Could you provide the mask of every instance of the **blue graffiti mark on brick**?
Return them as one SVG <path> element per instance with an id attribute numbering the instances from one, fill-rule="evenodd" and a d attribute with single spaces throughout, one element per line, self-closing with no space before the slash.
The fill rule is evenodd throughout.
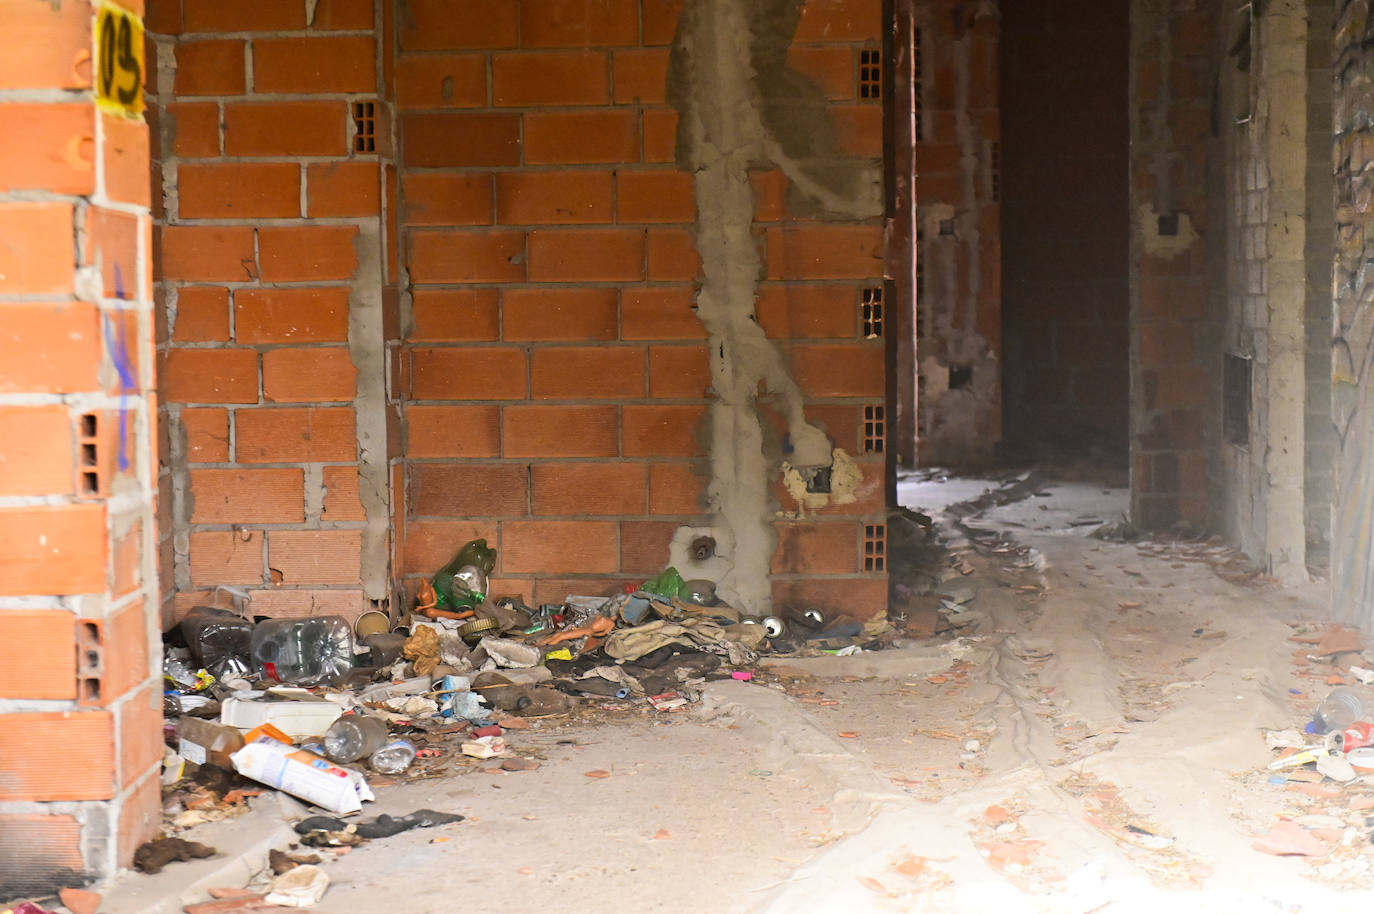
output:
<path id="1" fill-rule="evenodd" d="M 131 464 L 129 449 L 129 418 L 128 399 L 130 392 L 137 390 L 137 382 L 126 321 L 113 321 L 107 313 L 103 319 L 103 333 L 107 351 L 119 379 L 120 395 L 118 430 L 117 466 L 120 471 L 127 471 Z M 114 266 L 115 293 L 117 298 L 124 299 L 122 275 L 119 265 Z"/>

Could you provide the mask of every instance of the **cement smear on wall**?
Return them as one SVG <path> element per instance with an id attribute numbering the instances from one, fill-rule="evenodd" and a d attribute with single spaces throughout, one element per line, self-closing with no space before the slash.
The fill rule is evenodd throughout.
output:
<path id="1" fill-rule="evenodd" d="M 832 442 L 805 417 L 802 393 L 781 351 L 766 335 L 753 314 L 762 265 L 752 224 L 755 204 L 749 171 L 761 167 L 779 167 L 791 181 L 793 204 L 845 219 L 865 219 L 882 214 L 878 167 L 860 168 L 833 155 L 834 139 L 822 109 L 823 100 L 806 79 L 786 68 L 786 54 L 800 14 L 801 0 L 691 0 L 680 17 L 671 57 L 667 94 L 680 114 L 677 148 L 678 165 L 694 174 L 697 211 L 695 241 L 703 267 L 696 309 L 709 334 L 713 402 L 708 413 L 710 462 L 709 505 L 716 522 L 719 553 L 732 562 L 717 588 L 722 597 L 754 613 L 771 607 L 770 561 L 777 545 L 767 483 L 781 455 L 768 453 L 757 403 L 761 386 L 787 421 L 794 468 L 826 467 L 832 463 Z"/>

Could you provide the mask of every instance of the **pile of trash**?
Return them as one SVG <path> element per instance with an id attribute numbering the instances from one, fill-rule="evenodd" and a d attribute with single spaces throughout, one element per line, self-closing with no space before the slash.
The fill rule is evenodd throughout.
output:
<path id="1" fill-rule="evenodd" d="M 852 653 L 889 646 L 891 628 L 804 608 L 758 619 L 718 601 L 710 581 L 684 581 L 674 568 L 613 598 L 570 595 L 562 603 L 528 607 L 518 597 L 489 598 L 488 580 L 497 556 L 484 540 L 473 540 L 421 587 L 413 611 L 395 623 L 380 612 L 366 613 L 355 625 L 338 616 L 251 620 L 226 608 L 194 607 L 164 639 L 166 754 L 164 759 L 165 811 L 174 830 L 231 814 L 265 784 L 339 816 L 359 813 L 378 783 L 440 775 L 485 759 L 513 771 L 537 769 L 538 762 L 520 756 L 511 734 L 569 714 L 587 701 L 607 710 L 640 707 L 668 713 L 694 703 L 707 679 L 751 679 L 759 653 Z M 342 833 L 368 838 L 364 828 L 325 827 L 316 842 L 342 841 Z M 415 816 L 447 816 L 422 809 Z"/>

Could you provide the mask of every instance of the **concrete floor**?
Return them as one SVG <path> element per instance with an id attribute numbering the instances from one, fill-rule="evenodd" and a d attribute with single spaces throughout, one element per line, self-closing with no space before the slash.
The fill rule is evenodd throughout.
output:
<path id="1" fill-rule="evenodd" d="M 516 914 L 553 911 L 772 912 L 922 912 L 1367 911 L 1374 896 L 1374 852 L 1364 823 L 1374 784 L 1270 784 L 1263 730 L 1303 725 L 1328 686 L 1294 664 L 1292 634 L 1317 628 L 1325 601 L 1319 585 L 1282 589 L 1258 579 L 1239 584 L 1222 576 L 1238 570 L 1232 553 L 1204 544 L 1114 543 L 1088 538 L 1094 519 L 1113 520 L 1125 511 L 1125 491 L 1092 485 L 1045 483 L 1030 498 L 961 519 L 982 540 L 988 530 L 1015 539 L 1016 549 L 987 553 L 972 549 L 947 509 L 996 485 L 986 480 L 919 481 L 902 482 L 902 501 L 934 515 L 956 559 L 972 570 L 948 583 L 972 587 L 968 627 L 934 640 L 855 657 L 769 660 L 756 683 L 712 683 L 700 705 L 675 715 L 628 709 L 511 735 L 518 753 L 543 760 L 536 772 L 466 769 L 452 776 L 379 789 L 368 815 L 426 807 L 468 815 L 463 823 L 373 841 L 326 864 L 333 883 L 315 911 L 435 914 L 474 907 Z M 239 858 L 237 871 L 214 870 L 215 861 L 173 865 L 157 877 L 128 876 L 107 895 L 106 911 L 177 911 L 221 878 L 242 885 L 282 818 L 265 797 L 235 852 L 224 822 L 188 834 Z M 1324 858 L 1274 857 L 1250 847 L 1283 816 L 1330 830 Z"/>

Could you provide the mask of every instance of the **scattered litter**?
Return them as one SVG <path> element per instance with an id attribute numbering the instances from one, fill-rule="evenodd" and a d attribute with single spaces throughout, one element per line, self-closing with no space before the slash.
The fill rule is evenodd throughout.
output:
<path id="1" fill-rule="evenodd" d="M 1251 844 L 1254 849 L 1261 852 L 1278 856 L 1303 856 L 1316 857 L 1325 856 L 1328 852 L 1328 845 L 1291 820 L 1283 819 L 1269 831 Z"/>
<path id="2" fill-rule="evenodd" d="M 267 903 L 290 907 L 309 907 L 319 902 L 323 897 L 330 881 L 329 877 L 323 869 L 314 865 L 301 865 L 278 876 L 272 881 L 270 890 L 265 899 Z"/>
<path id="3" fill-rule="evenodd" d="M 217 853 L 216 849 L 207 845 L 172 837 L 156 839 L 145 843 L 136 850 L 134 856 L 134 867 L 139 871 L 151 874 L 157 873 L 169 863 L 210 857 Z"/>

